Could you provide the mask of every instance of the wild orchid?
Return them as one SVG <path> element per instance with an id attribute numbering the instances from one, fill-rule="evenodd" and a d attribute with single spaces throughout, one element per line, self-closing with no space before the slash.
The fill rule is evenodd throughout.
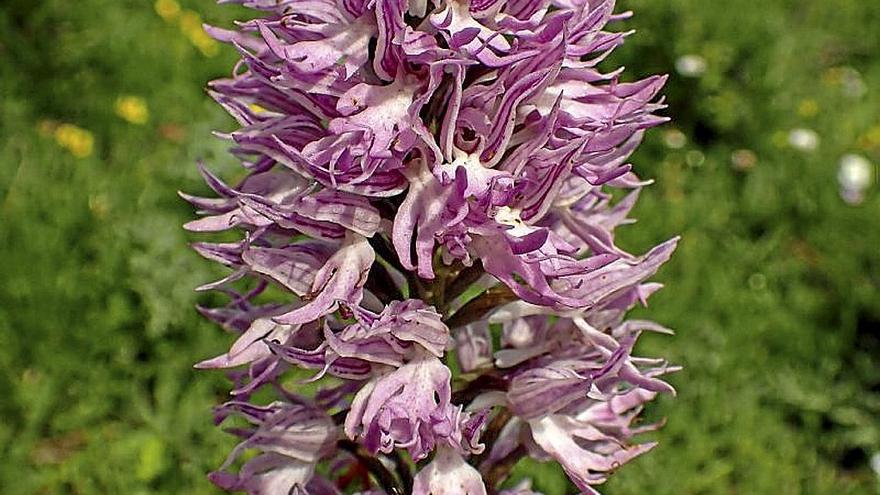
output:
<path id="1" fill-rule="evenodd" d="M 640 410 L 659 393 L 675 391 L 661 377 L 676 369 L 662 360 L 633 356 L 633 347 L 643 331 L 669 333 L 660 324 L 625 318 L 629 309 L 646 301 L 661 285 L 647 282 L 675 250 L 676 238 L 636 256 L 615 244 L 615 228 L 626 223 L 643 185 L 627 161 L 647 129 L 661 124 L 663 76 L 622 83 L 620 70 L 604 73 L 597 68 L 629 33 L 605 31 L 630 13 L 613 14 L 614 0 L 228 0 L 263 12 L 234 31 L 208 27 L 209 34 L 241 52 L 233 77 L 210 83 L 210 95 L 237 120 L 241 128 L 225 135 L 245 172 L 234 186 L 200 167 L 214 198 L 183 195 L 202 215 L 185 227 L 193 232 L 241 231 L 238 242 L 196 242 L 197 252 L 230 268 L 228 276 L 199 288 L 224 293 L 227 305 L 199 310 L 237 336 L 228 352 L 197 364 L 198 368 L 229 369 L 234 384 L 231 400 L 215 410 L 218 423 L 234 414 L 251 425 L 232 430 L 242 441 L 211 479 L 220 488 L 258 494 L 394 494 L 435 495 L 535 494 L 528 480 L 507 480 L 514 465 L 525 457 L 557 461 L 582 493 L 591 493 L 618 467 L 655 446 L 632 438 L 659 425 L 636 425 Z M 241 464 L 239 457 L 247 449 L 259 452 Z"/>

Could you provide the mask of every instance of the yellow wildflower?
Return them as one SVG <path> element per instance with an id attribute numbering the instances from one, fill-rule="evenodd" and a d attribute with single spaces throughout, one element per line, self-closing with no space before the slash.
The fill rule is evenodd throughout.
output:
<path id="1" fill-rule="evenodd" d="M 181 9 L 180 5 L 174 0 L 157 0 L 154 5 L 154 8 L 158 15 L 163 18 L 166 22 L 171 22 L 175 20 L 180 13 Z"/>
<path id="2" fill-rule="evenodd" d="M 219 50 L 216 41 L 207 34 L 204 30 L 201 17 L 195 12 L 188 10 L 184 10 L 180 16 L 180 28 L 182 32 L 196 48 L 200 50 L 202 54 L 208 57 L 215 56 Z"/>
<path id="3" fill-rule="evenodd" d="M 66 149 L 77 158 L 85 158 L 92 154 L 94 146 L 94 138 L 91 132 L 71 124 L 64 123 L 59 125 L 54 132 L 54 137 L 57 143 Z"/>
<path id="4" fill-rule="evenodd" d="M 212 57 L 218 54 L 219 50 L 217 42 L 202 30 L 196 32 L 192 32 L 190 36 L 190 40 L 199 50 L 205 57 Z"/>
<path id="5" fill-rule="evenodd" d="M 149 111 L 146 103 L 143 98 L 135 96 L 121 96 L 116 100 L 115 107 L 115 113 L 120 117 L 130 123 L 141 125 L 145 124 L 149 118 Z"/>

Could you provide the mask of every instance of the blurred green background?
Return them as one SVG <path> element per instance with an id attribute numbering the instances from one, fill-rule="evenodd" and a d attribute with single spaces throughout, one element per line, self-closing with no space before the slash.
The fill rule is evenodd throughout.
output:
<path id="1" fill-rule="evenodd" d="M 652 133 L 634 160 L 641 175 L 657 179 L 637 208 L 638 225 L 622 231 L 623 245 L 637 251 L 680 232 L 685 238 L 674 260 L 657 277 L 668 285 L 642 314 L 678 330 L 676 337 L 648 336 L 641 345 L 644 354 L 666 356 L 686 369 L 671 379 L 681 393 L 649 408 L 649 417 L 668 419 L 658 449 L 623 469 L 602 489 L 605 494 L 879 494 L 880 435 L 880 197 L 876 183 L 880 143 L 880 2 L 863 0 L 732 0 L 716 4 L 700 0 L 619 0 L 638 15 L 625 26 L 639 29 L 611 61 L 628 66 L 630 77 L 669 71 L 668 100 L 674 123 Z M 199 0 L 0 1 L 0 463 L 0 494 L 216 493 L 203 476 L 222 461 L 233 440 L 211 425 L 209 410 L 228 390 L 220 373 L 194 372 L 191 363 L 222 352 L 231 339 L 196 314 L 193 287 L 220 274 L 186 247 L 190 239 L 178 226 L 194 215 L 174 191 L 204 192 L 193 163 L 201 157 L 222 173 L 235 167 L 211 129 L 231 130 L 232 122 L 203 92 L 206 81 L 230 73 L 235 51 L 207 40 L 198 27 L 202 21 L 228 26 L 245 12 Z M 516 472 L 533 475 L 547 495 L 569 493 L 553 467 L 522 464 Z M 842 162 L 850 182 L 867 184 L 860 205 L 843 201 L 839 179 Z"/>

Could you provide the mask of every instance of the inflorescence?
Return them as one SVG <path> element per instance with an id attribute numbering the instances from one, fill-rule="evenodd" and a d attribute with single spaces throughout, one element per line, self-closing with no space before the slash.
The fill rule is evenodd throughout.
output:
<path id="1" fill-rule="evenodd" d="M 613 14 L 614 0 L 229 0 L 263 12 L 234 31 L 208 27 L 208 34 L 235 47 L 242 55 L 232 77 L 211 82 L 210 93 L 242 126 L 224 137 L 247 173 L 235 186 L 200 168 L 216 198 L 183 195 L 203 216 L 185 226 L 193 232 L 241 231 L 238 242 L 194 243 L 197 252 L 232 269 L 227 277 L 199 288 L 224 293 L 229 303 L 200 311 L 238 337 L 229 351 L 196 367 L 230 369 L 233 399 L 215 409 L 217 423 L 236 415 L 250 426 L 230 429 L 242 440 L 210 480 L 221 488 L 259 494 L 533 495 L 527 479 L 512 487 L 506 482 L 514 465 L 525 457 L 558 462 L 581 492 L 590 493 L 621 465 L 655 446 L 632 438 L 659 425 L 635 423 L 640 410 L 659 393 L 674 391 L 660 376 L 676 369 L 663 360 L 632 356 L 633 346 L 642 331 L 669 332 L 657 323 L 624 318 L 630 308 L 645 301 L 661 285 L 646 282 L 673 253 L 677 238 L 638 256 L 615 244 L 614 229 L 625 223 L 643 185 L 627 162 L 646 129 L 661 124 L 663 76 L 621 83 L 621 70 L 603 73 L 597 67 L 629 33 L 604 30 L 630 14 Z"/>

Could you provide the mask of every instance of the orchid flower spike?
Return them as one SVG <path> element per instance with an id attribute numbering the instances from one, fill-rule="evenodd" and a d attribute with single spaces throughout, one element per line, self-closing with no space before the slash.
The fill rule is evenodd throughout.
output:
<path id="1" fill-rule="evenodd" d="M 635 437 L 660 425 L 638 423 L 639 412 L 660 393 L 675 393 L 663 376 L 678 369 L 662 360 L 635 356 L 632 351 L 641 332 L 670 332 L 656 323 L 626 318 L 627 312 L 661 287 L 650 280 L 675 251 L 677 237 L 642 253 L 629 253 L 615 241 L 616 227 L 628 224 L 641 188 L 651 183 L 636 177 L 628 160 L 647 130 L 663 123 L 662 75 L 625 83 L 620 70 L 604 73 L 597 68 L 629 33 L 608 29 L 629 15 L 614 13 L 614 0 L 221 0 L 260 11 L 233 30 L 207 27 L 207 33 L 237 50 L 241 57 L 230 77 L 210 82 L 209 94 L 239 122 L 236 130 L 220 134 L 244 169 L 236 182 L 227 182 L 199 165 L 212 197 L 181 194 L 201 216 L 184 227 L 199 234 L 225 232 L 223 241 L 194 243 L 197 253 L 228 268 L 227 275 L 197 289 L 221 293 L 227 304 L 199 310 L 234 335 L 230 350 L 198 363 L 198 369 L 226 369 L 232 382 L 231 399 L 216 410 L 218 423 L 236 415 L 250 426 L 229 429 L 241 442 L 209 479 L 222 489 L 253 494 L 535 495 L 530 480 L 507 480 L 515 463 L 526 457 L 557 461 L 581 493 L 591 493 L 623 464 L 655 447 Z"/>

